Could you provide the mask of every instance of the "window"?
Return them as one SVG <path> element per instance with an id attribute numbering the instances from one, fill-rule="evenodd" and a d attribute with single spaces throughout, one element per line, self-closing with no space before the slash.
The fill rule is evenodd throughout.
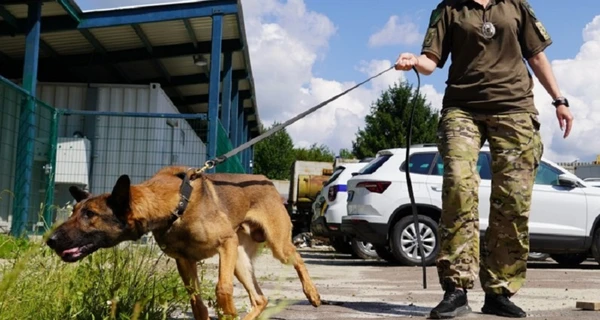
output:
<path id="1" fill-rule="evenodd" d="M 479 157 L 477 163 L 477 169 L 481 179 L 487 180 L 491 180 L 491 173 L 490 162 L 487 153 L 483 152 L 479 152 Z M 444 168 L 443 161 L 442 157 L 438 155 L 436 159 L 436 163 L 434 168 L 431 174 L 434 175 L 443 176 Z"/>
<path id="2" fill-rule="evenodd" d="M 415 153 L 410 156 L 410 160 L 409 167 L 411 173 L 421 174 L 425 174 L 425 175 L 429 174 L 434 158 L 437 153 L 431 152 L 427 153 L 426 151 L 421 153 Z M 401 170 L 405 172 L 406 162 L 402 164 Z"/>
<path id="3" fill-rule="evenodd" d="M 360 170 L 358 174 L 371 174 L 373 173 L 383 165 L 391 156 L 391 154 L 386 154 L 377 157 Z"/>
<path id="4" fill-rule="evenodd" d="M 329 185 L 331 183 L 338 178 L 345 169 L 346 168 L 342 166 L 338 166 L 340 167 L 337 167 L 331 177 L 324 183 L 323 187 L 325 187 Z"/>
<path id="5" fill-rule="evenodd" d="M 561 173 L 560 171 L 545 163 L 541 161 L 535 180 L 535 184 L 546 185 L 552 185 L 556 186 L 559 185 L 559 180 L 558 178 Z"/>

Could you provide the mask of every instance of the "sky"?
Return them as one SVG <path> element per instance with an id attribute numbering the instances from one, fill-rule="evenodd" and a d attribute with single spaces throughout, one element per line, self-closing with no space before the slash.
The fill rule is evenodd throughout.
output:
<path id="1" fill-rule="evenodd" d="M 391 66 L 401 52 L 419 52 L 431 11 L 440 0 L 400 1 L 394 0 L 242 0 L 246 30 L 260 117 L 267 127 L 275 121 L 282 122 L 361 81 Z M 577 0 L 577 7 L 562 0 L 529 0 L 537 16 L 543 23 L 555 43 L 546 50 L 563 95 L 569 99 L 575 120 L 571 135 L 563 140 L 550 97 L 536 79 L 534 94 L 542 125 L 541 133 L 545 147 L 544 156 L 554 161 L 593 161 L 600 152 L 600 48 L 600 2 L 596 0 Z M 363 126 L 371 105 L 388 86 L 403 79 L 416 84 L 415 73 L 391 71 L 289 127 L 288 131 L 297 146 L 307 146 L 314 143 L 325 144 L 335 152 L 342 148 L 350 148 L 356 132 Z M 449 63 L 442 69 L 437 69 L 431 76 L 421 76 L 421 89 L 434 109 L 440 109 Z M 83 11 L 117 6 L 122 0 L 77 0 Z M 174 2 L 170 0 L 129 0 L 127 5 Z"/>

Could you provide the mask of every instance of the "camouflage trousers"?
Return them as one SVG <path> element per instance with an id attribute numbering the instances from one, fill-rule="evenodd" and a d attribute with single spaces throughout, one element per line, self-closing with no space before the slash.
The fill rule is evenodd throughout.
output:
<path id="1" fill-rule="evenodd" d="M 436 261 L 441 285 L 444 290 L 454 287 L 469 289 L 473 288 L 477 275 L 485 292 L 513 296 L 525 282 L 529 249 L 529 234 L 528 225 L 533 185 L 543 150 L 539 129 L 540 125 L 536 114 L 522 113 L 502 115 L 475 114 L 457 109 L 444 109 L 439 123 L 438 134 L 438 149 L 443 158 L 444 168 L 442 191 L 442 214 L 439 227 L 440 251 Z M 480 177 L 477 169 L 478 153 L 486 140 L 489 144 L 492 161 L 491 169 L 492 173 L 489 222 L 480 251 L 479 212 L 479 192 Z"/>

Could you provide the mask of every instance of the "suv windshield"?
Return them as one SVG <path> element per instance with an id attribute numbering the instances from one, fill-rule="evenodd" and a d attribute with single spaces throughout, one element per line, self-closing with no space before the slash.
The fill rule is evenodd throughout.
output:
<path id="1" fill-rule="evenodd" d="M 370 162 L 358 172 L 359 176 L 361 174 L 371 174 L 373 173 L 383 165 L 392 155 L 390 154 L 384 154 L 386 155 L 381 155 L 376 158 Z"/>

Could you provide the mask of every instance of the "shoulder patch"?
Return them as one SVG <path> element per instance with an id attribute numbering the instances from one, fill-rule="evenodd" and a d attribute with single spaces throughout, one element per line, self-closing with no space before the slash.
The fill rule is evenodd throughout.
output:
<path id="1" fill-rule="evenodd" d="M 529 2 L 527 0 L 523 0 L 523 5 L 525 8 L 533 18 L 537 20 L 537 18 L 533 9 Z"/>
<path id="2" fill-rule="evenodd" d="M 550 38 L 550 36 L 542 23 L 543 22 L 537 21 L 535 23 L 536 28 L 543 39 L 545 41 L 549 40 Z"/>
<path id="3" fill-rule="evenodd" d="M 433 28 L 429 28 L 424 39 L 422 46 L 424 48 L 431 47 L 432 44 L 435 37 L 437 33 L 437 29 Z"/>

